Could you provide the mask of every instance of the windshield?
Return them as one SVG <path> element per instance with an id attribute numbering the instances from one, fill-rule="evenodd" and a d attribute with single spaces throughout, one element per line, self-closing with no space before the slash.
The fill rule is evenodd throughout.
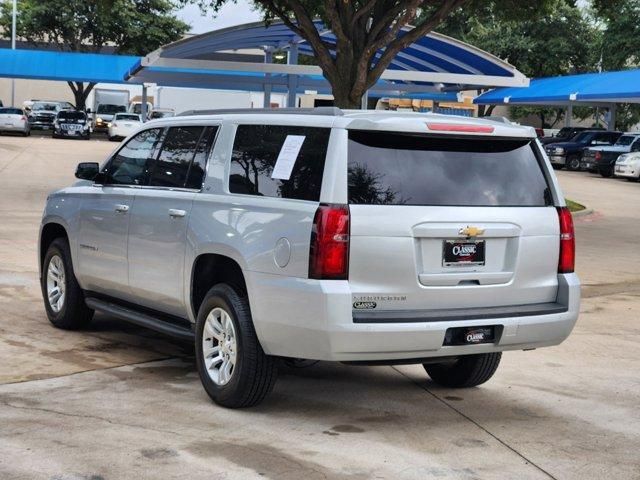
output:
<path id="1" fill-rule="evenodd" d="M 140 121 L 140 117 L 138 115 L 130 114 L 117 114 L 115 117 L 116 120 L 125 120 L 136 121 Z"/>
<path id="2" fill-rule="evenodd" d="M 635 139 L 637 137 L 629 135 L 624 135 L 619 138 L 615 144 L 617 146 L 627 146 L 631 144 Z"/>
<path id="3" fill-rule="evenodd" d="M 448 138 L 390 132 L 351 130 L 349 134 L 348 153 L 348 186 L 349 204 L 399 205 L 466 206 L 545 206 L 550 204 L 549 190 L 540 164 L 530 139 Z"/>
<path id="4" fill-rule="evenodd" d="M 574 132 L 575 131 L 571 128 L 564 127 L 560 129 L 556 135 L 556 137 L 567 138 L 571 136 Z"/>
<path id="5" fill-rule="evenodd" d="M 55 112 L 60 108 L 59 104 L 55 103 L 37 102 L 36 102 L 31 106 L 32 110 L 36 110 L 43 111 L 41 110 Z"/>
<path id="6" fill-rule="evenodd" d="M 126 107 L 122 105 L 104 104 L 100 104 L 97 109 L 97 113 L 100 114 L 113 114 L 126 111 Z"/>
<path id="7" fill-rule="evenodd" d="M 169 117 L 173 116 L 173 112 L 165 111 L 154 111 L 152 112 L 151 113 L 151 119 L 156 119 L 160 118 Z"/>
<path id="8" fill-rule="evenodd" d="M 583 133 L 579 133 L 571 139 L 572 142 L 581 143 L 586 143 L 590 141 L 594 134 L 591 132 L 581 132 Z"/>
<path id="9" fill-rule="evenodd" d="M 62 111 L 58 113 L 57 118 L 60 120 L 69 120 L 73 121 L 78 120 L 85 120 L 86 116 L 84 112 L 70 111 Z"/>

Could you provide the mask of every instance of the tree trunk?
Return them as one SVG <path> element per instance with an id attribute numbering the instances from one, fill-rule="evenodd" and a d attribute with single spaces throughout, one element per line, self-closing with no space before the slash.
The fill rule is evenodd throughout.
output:
<path id="1" fill-rule="evenodd" d="M 86 111 L 86 101 L 89 94 L 95 86 L 97 84 L 91 82 L 86 84 L 82 82 L 67 82 L 72 91 L 74 95 L 74 101 L 76 110 L 82 111 Z"/>

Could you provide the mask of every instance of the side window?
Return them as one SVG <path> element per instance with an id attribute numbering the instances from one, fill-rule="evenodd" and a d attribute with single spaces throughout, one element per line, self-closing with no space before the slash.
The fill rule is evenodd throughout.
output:
<path id="1" fill-rule="evenodd" d="M 191 165 L 187 177 L 186 188 L 201 189 L 204 179 L 206 168 L 206 162 L 217 133 L 218 127 L 214 126 L 210 126 L 205 128 L 204 132 L 196 148 L 196 152 Z"/>
<path id="2" fill-rule="evenodd" d="M 315 201 L 319 200 L 325 160 L 330 132 L 329 128 L 262 125 L 238 125 L 232 153 L 229 180 L 229 191 L 235 193 Z M 300 149 L 295 159 L 288 179 L 273 178 L 272 174 L 282 147 L 287 137 L 292 135 L 303 137 Z"/>
<path id="3" fill-rule="evenodd" d="M 640 139 L 636 139 L 632 145 L 630 151 L 635 152 L 640 151 Z"/>
<path id="4" fill-rule="evenodd" d="M 105 184 L 128 185 L 146 185 L 152 167 L 153 161 L 161 135 L 163 129 L 149 129 L 139 133 L 127 142 L 116 154 L 111 160 L 103 171 L 105 175 Z"/>
<path id="5" fill-rule="evenodd" d="M 196 153 L 196 148 L 205 127 L 197 126 L 186 126 L 184 127 L 173 127 L 169 129 L 163 144 L 160 154 L 153 170 L 149 184 L 153 186 L 178 187 L 184 187 L 186 183 L 191 163 Z"/>

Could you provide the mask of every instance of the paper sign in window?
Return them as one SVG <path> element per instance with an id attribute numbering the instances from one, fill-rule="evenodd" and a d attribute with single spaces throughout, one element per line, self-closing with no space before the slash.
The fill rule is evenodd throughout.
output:
<path id="1" fill-rule="evenodd" d="M 278 156 L 271 177 L 272 179 L 289 180 L 296 161 L 303 143 L 306 137 L 303 135 L 287 135 Z"/>

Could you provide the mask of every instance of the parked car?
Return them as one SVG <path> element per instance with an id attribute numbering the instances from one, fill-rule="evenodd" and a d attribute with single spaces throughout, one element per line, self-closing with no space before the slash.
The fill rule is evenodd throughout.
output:
<path id="1" fill-rule="evenodd" d="M 269 113 L 244 110 L 150 121 L 120 147 L 102 164 L 80 163 L 75 175 L 81 182 L 48 195 L 38 243 L 41 285 L 47 317 L 57 328 L 84 328 L 97 310 L 195 343 L 196 363 L 205 390 L 214 401 L 226 407 L 244 407 L 259 403 L 275 385 L 279 357 L 371 364 L 422 364 L 433 381 L 449 387 L 470 387 L 484 383 L 495 373 L 504 350 L 525 350 L 559 344 L 569 335 L 579 314 L 580 284 L 574 270 L 574 234 L 571 215 L 531 128 L 461 117 L 383 112 L 343 112 L 334 107 Z"/>
<path id="2" fill-rule="evenodd" d="M 25 136 L 30 136 L 30 125 L 24 111 L 20 108 L 4 107 L 0 107 L 0 134 L 4 132 L 19 133 Z"/>
<path id="3" fill-rule="evenodd" d="M 162 118 L 171 117 L 175 116 L 175 111 L 172 109 L 158 108 L 154 108 L 150 113 L 149 115 L 149 119 L 152 120 Z"/>
<path id="4" fill-rule="evenodd" d="M 614 172 L 614 168 L 616 161 L 621 154 L 640 150 L 640 133 L 624 133 L 617 141 L 614 145 L 606 147 L 589 148 L 585 150 L 585 154 L 580 166 L 589 171 L 595 173 L 599 173 L 604 177 L 611 177 Z"/>
<path id="5" fill-rule="evenodd" d="M 613 145 L 622 133 L 620 132 L 613 132 L 593 130 L 587 130 L 577 134 L 570 141 L 547 144 L 544 148 L 554 168 L 559 169 L 565 167 L 569 170 L 579 170 L 583 152 L 586 147 L 600 145 Z"/>
<path id="6" fill-rule="evenodd" d="M 636 146 L 636 150 L 632 152 L 623 154 L 618 157 L 615 164 L 614 175 L 621 178 L 626 178 L 631 181 L 640 181 L 640 150 L 640 146 Z"/>
<path id="7" fill-rule="evenodd" d="M 30 108 L 28 115 L 28 119 L 31 129 L 38 130 L 49 130 L 53 129 L 53 123 L 56 117 L 57 113 L 63 110 L 70 110 L 74 108 L 73 105 L 68 102 L 54 101 L 34 101 Z"/>
<path id="8" fill-rule="evenodd" d="M 113 119 L 108 126 L 108 137 L 110 141 L 120 140 L 128 136 L 140 127 L 143 123 L 141 120 L 140 115 L 129 113 L 118 113 L 114 115 Z"/>
<path id="9" fill-rule="evenodd" d="M 57 113 L 56 117 L 53 124 L 52 138 L 81 138 L 86 140 L 90 139 L 91 133 L 91 123 L 85 112 L 72 110 L 64 110 Z"/>
<path id="10" fill-rule="evenodd" d="M 577 134 L 587 130 L 604 130 L 604 128 L 598 127 L 562 127 L 556 134 L 552 136 L 544 137 L 540 140 L 543 145 L 551 143 L 555 143 L 568 141 L 573 138 Z"/>

